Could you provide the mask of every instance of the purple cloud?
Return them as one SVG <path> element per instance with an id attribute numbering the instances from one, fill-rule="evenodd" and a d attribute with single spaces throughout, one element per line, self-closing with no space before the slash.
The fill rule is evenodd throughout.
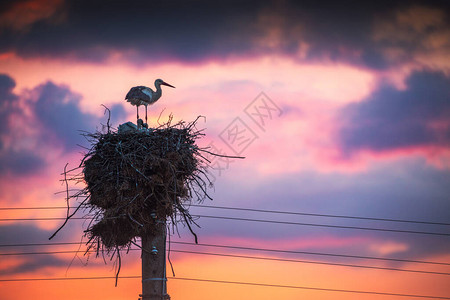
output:
<path id="1" fill-rule="evenodd" d="M 4 134 L 4 132 L 8 129 L 9 125 L 8 126 L 9 117 L 12 111 L 17 111 L 17 101 L 18 97 L 12 91 L 16 85 L 15 81 L 9 76 L 5 74 L 0 74 L 0 134 Z"/>
<path id="2" fill-rule="evenodd" d="M 448 147 L 450 143 L 450 129 L 449 125 L 450 105 L 450 78 L 443 73 L 421 72 L 415 72 L 406 81 L 406 90 L 398 90 L 388 85 L 384 85 L 370 97 L 359 103 L 349 105 L 341 111 L 340 118 L 346 123 L 341 129 L 338 137 L 343 151 L 346 155 L 350 155 L 354 152 L 366 149 L 377 151 L 384 151 L 414 147 L 431 146 Z"/>
<path id="3" fill-rule="evenodd" d="M 63 86 L 59 86 L 51 82 L 48 82 L 35 88 L 39 95 L 35 107 L 35 114 L 37 118 L 44 126 L 46 130 L 43 134 L 46 139 L 50 139 L 52 135 L 56 136 L 57 140 L 63 143 L 66 149 L 72 149 L 76 147 L 76 144 L 81 144 L 84 140 L 80 133 L 81 130 L 88 131 L 92 131 L 96 124 L 98 118 L 92 114 L 81 112 L 79 103 L 81 99 L 81 95 L 74 93 L 67 87 Z"/>
<path id="4" fill-rule="evenodd" d="M 36 87 L 29 93 L 33 98 L 27 98 L 23 95 L 17 95 L 12 92 L 16 82 L 8 75 L 0 75 L 0 174 L 26 175 L 37 171 L 45 166 L 45 158 L 41 156 L 42 152 L 35 149 L 45 149 L 53 147 L 63 147 L 65 151 L 79 150 L 78 145 L 84 145 L 86 141 L 79 131 L 94 131 L 99 124 L 100 120 L 97 116 L 81 111 L 80 106 L 81 95 L 75 93 L 68 87 L 48 82 Z M 121 103 L 111 106 L 111 123 L 118 120 L 123 120 L 126 114 Z M 20 126 L 31 126 L 39 128 L 39 132 L 20 130 Z M 31 108 L 31 115 L 28 115 L 20 108 L 24 106 Z M 106 119 L 102 116 L 101 120 Z"/>
<path id="5" fill-rule="evenodd" d="M 33 244 L 46 243 L 48 242 L 48 238 L 53 232 L 50 230 L 41 229 L 33 225 L 15 224 L 5 225 L 0 226 L 0 239 L 4 245 L 15 244 Z M 25 260 L 20 262 L 19 264 L 2 270 L 2 274 L 6 275 L 30 272 L 41 269 L 45 267 L 67 267 L 70 262 L 65 259 L 58 258 L 56 255 L 27 255 Z M 31 246 L 24 248 L 19 248 L 15 247 L 10 249 L 7 247 L 2 250 L 9 250 L 14 249 L 10 252 L 33 252 L 52 251 L 51 246 L 47 249 L 39 246 Z"/>
<path id="6" fill-rule="evenodd" d="M 11 140 L 14 134 L 13 130 L 17 130 L 20 128 L 14 128 L 13 121 L 14 118 L 18 118 L 22 113 L 19 107 L 19 97 L 12 92 L 12 91 L 16 84 L 14 80 L 9 76 L 5 74 L 1 74 L 0 77 L 0 173 L 27 174 L 34 172 L 44 165 L 41 158 L 28 149 L 19 149 L 5 143 L 5 139 Z"/>

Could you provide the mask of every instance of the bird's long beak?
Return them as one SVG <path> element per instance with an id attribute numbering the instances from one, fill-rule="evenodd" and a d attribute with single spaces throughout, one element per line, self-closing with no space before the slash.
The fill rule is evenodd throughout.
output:
<path id="1" fill-rule="evenodd" d="M 162 82 L 161 85 L 165 85 L 170 87 L 175 88 L 175 87 L 165 82 Z"/>

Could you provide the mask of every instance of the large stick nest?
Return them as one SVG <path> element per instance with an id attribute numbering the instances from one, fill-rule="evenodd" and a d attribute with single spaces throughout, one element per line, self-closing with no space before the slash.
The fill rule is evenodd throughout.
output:
<path id="1" fill-rule="evenodd" d="M 180 222 L 186 225 L 197 238 L 191 227 L 194 222 L 187 209 L 192 201 L 201 202 L 206 198 L 210 198 L 206 191 L 211 184 L 205 170 L 206 159 L 203 154 L 215 155 L 195 145 L 196 140 L 204 135 L 201 130 L 197 130 L 195 126 L 197 120 L 191 123 L 180 122 L 175 125 L 166 124 L 154 129 L 135 130 L 124 132 L 112 131 L 109 126 L 107 132 L 85 133 L 84 135 L 92 145 L 79 166 L 80 173 L 67 178 L 68 174 L 74 170 L 64 172 L 67 191 L 67 202 L 71 199 L 83 200 L 72 214 L 68 213 L 66 221 L 60 228 L 81 208 L 88 209 L 91 221 L 85 231 L 88 241 L 88 250 L 114 252 L 124 248 L 128 248 L 135 242 L 135 238 L 152 232 L 157 222 L 165 222 L 168 218 L 174 226 Z M 87 187 L 69 196 L 68 180 L 83 181 Z"/>
<path id="2" fill-rule="evenodd" d="M 87 230 L 91 238 L 100 238 L 104 246 L 108 248 L 128 245 L 134 237 L 142 235 L 144 229 L 151 229 L 157 220 L 165 220 L 170 216 L 174 221 L 178 213 L 185 217 L 189 213 L 183 208 L 183 203 L 192 199 L 192 183 L 203 186 L 207 183 L 199 175 L 199 148 L 194 144 L 200 133 L 192 130 L 193 126 L 184 126 L 181 122 L 178 126 L 123 133 L 111 132 L 104 134 L 92 134 L 88 136 L 95 142 L 93 149 L 86 155 L 83 167 L 84 177 L 90 197 L 88 204 L 100 209 L 103 214 L 103 218 Z M 203 195 L 196 200 L 202 201 L 206 195 L 206 190 Z"/>

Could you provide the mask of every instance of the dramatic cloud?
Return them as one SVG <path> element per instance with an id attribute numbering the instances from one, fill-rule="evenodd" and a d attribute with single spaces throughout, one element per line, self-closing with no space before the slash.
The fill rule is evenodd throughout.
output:
<path id="1" fill-rule="evenodd" d="M 26 0 L 24 1 L 10 1 L 1 7 L 0 22 L 0 30 L 8 29 L 17 32 L 30 30 L 32 24 L 42 21 L 53 23 L 61 21 L 64 14 L 62 9 L 64 2 L 63 0 Z"/>
<path id="2" fill-rule="evenodd" d="M 445 41 L 447 24 L 444 11 L 449 6 L 441 1 L 410 1 L 407 6 L 403 1 L 379 1 L 372 3 L 353 2 L 345 3 L 303 1 L 299 3 L 292 1 L 266 1 L 222 2 L 200 1 L 190 2 L 176 1 L 152 3 L 148 2 L 131 3 L 116 1 L 108 4 L 108 10 L 102 4 L 84 0 L 62 2 L 55 0 L 30 0 L 6 7 L 3 13 L 8 23 L 1 33 L 0 52 L 15 52 L 24 57 L 34 57 L 38 56 L 74 58 L 98 63 L 112 57 L 119 58 L 140 65 L 148 61 L 159 62 L 170 59 L 189 61 L 201 61 L 213 58 L 248 57 L 260 54 L 286 54 L 301 59 L 312 60 L 321 59 L 351 62 L 381 69 L 394 61 L 391 44 L 402 53 L 418 49 L 447 49 L 443 46 L 436 46 L 436 41 Z M 28 9 L 35 2 L 45 2 L 41 9 Z M 411 22 L 418 20 L 424 26 L 414 29 Z M 102 11 L 102 18 L 97 18 L 96 11 Z M 404 54 L 396 60 L 405 61 Z M 410 35 L 413 29 L 419 36 Z M 28 28 L 18 33 L 17 28 Z M 387 27 L 391 35 L 384 34 Z M 405 36 L 409 38 L 408 43 L 404 43 Z M 408 11 L 412 6 L 414 11 Z"/>
<path id="3" fill-rule="evenodd" d="M 67 149 L 74 148 L 76 144 L 82 143 L 83 138 L 80 134 L 80 130 L 89 131 L 94 127 L 97 120 L 97 116 L 82 112 L 79 105 L 81 96 L 71 92 L 68 87 L 58 86 L 51 82 L 49 82 L 40 86 L 35 89 L 38 95 L 35 104 L 35 115 L 44 126 L 47 134 L 56 136 L 57 140 L 63 143 Z"/>
<path id="4" fill-rule="evenodd" d="M 9 117 L 12 111 L 17 111 L 16 103 L 18 98 L 12 91 L 16 84 L 12 78 L 5 74 L 0 74 L 0 133 L 4 135 L 4 133 L 8 127 Z"/>
<path id="5" fill-rule="evenodd" d="M 0 174 L 10 172 L 16 175 L 21 174 L 27 174 L 31 173 L 40 169 L 44 164 L 43 160 L 29 151 L 24 150 L 12 151 L 4 151 L 4 149 L 0 148 Z"/>
<path id="6" fill-rule="evenodd" d="M 205 128 L 205 138 L 198 141 L 200 147 L 211 145 L 231 155 L 233 146 L 220 135 L 237 116 L 259 137 L 242 154 L 246 159 L 222 160 L 213 173 L 214 189 L 208 190 L 214 201 L 205 200 L 205 204 L 216 208 L 190 206 L 191 214 L 215 216 L 220 218 L 194 217 L 200 228 L 193 227 L 201 243 L 423 260 L 449 261 L 450 240 L 440 235 L 330 227 L 343 226 L 448 233 L 447 227 L 434 224 L 367 220 L 258 212 L 219 208 L 250 208 L 278 211 L 425 221 L 448 223 L 450 159 L 450 60 L 449 1 L 429 0 L 359 2 L 351 1 L 195 1 L 112 1 L 107 4 L 84 0 L 17 0 L 0 4 L 0 70 L 10 75 L 0 76 L 0 201 L 6 207 L 60 206 L 65 204 L 64 185 L 59 174 L 67 161 L 70 167 L 78 166 L 81 156 L 77 144 L 87 144 L 78 130 L 103 130 L 109 115 L 100 105 L 105 104 L 111 111 L 111 126 L 116 127 L 123 121 L 135 121 L 136 108 L 126 103 L 123 98 L 130 87 L 140 85 L 153 86 L 154 79 L 161 78 L 175 85 L 177 89 L 163 89 L 163 98 L 149 109 L 149 124 L 153 127 L 173 113 L 174 120 L 193 120 L 200 114 L 208 117 L 198 123 L 198 129 Z M 196 265 L 204 278 L 264 282 L 332 288 L 414 294 L 447 295 L 448 289 L 444 277 L 436 275 L 252 260 L 172 252 L 171 259 L 185 268 L 179 275 L 191 276 Z M 1 266 L 4 279 L 12 277 L 62 277 L 74 255 L 69 254 L 10 256 Z M 9 222 L 0 227 L 0 238 L 4 244 L 45 243 L 62 221 Z M 283 112 L 261 126 L 247 112 L 266 109 L 255 99 L 263 91 Z M 71 219 L 51 242 L 75 242 L 81 239 L 87 221 Z M 13 283 L 3 284 L 0 293 L 5 299 L 30 298 L 43 291 L 42 282 L 28 282 L 19 297 Z M 4 218 L 64 217 L 65 210 L 3 210 Z M 72 268 L 67 275 L 84 277 L 114 275 L 109 264 L 106 269 L 96 268 L 103 260 L 90 258 L 88 268 Z M 69 288 L 79 285 L 76 281 L 66 281 L 59 287 L 50 281 L 46 299 L 80 297 Z M 4 252 L 76 250 L 77 244 L 4 248 Z M 140 274 L 139 250 L 126 255 L 131 263 L 123 263 L 123 275 Z M 315 297 L 296 290 L 286 297 L 278 291 L 253 298 L 295 299 Z M 227 297 L 217 285 L 198 287 L 199 291 L 220 294 L 220 298 L 238 299 L 243 291 Z M 179 223 L 180 238 L 172 231 L 171 241 L 194 241 L 192 234 Z M 391 266 L 389 262 L 342 259 L 338 261 L 373 266 Z M 136 294 L 140 281 L 127 285 L 131 296 L 119 296 L 117 288 L 112 297 L 129 298 Z M 99 290 L 100 281 L 86 284 L 95 286 L 92 297 L 111 288 L 112 281 Z M 307 256 L 313 260 L 336 263 L 339 258 Z M 173 243 L 170 250 L 202 249 Z M 225 217 L 270 220 L 279 222 L 256 222 L 229 219 Z M 401 268 L 425 270 L 419 264 L 402 264 Z M 169 292 L 185 292 L 174 281 Z M 226 253 L 231 250 L 208 247 L 207 251 Z M 276 256 L 285 254 L 252 252 L 252 255 Z M 355 278 L 370 278 L 355 286 Z M 340 297 L 329 293 L 329 299 Z M 305 223 L 295 225 L 281 222 Z"/>
<path id="7" fill-rule="evenodd" d="M 359 103 L 349 105 L 342 111 L 341 118 L 345 124 L 341 129 L 339 137 L 345 154 L 350 155 L 355 151 L 364 150 L 384 151 L 427 146 L 448 147 L 450 143 L 450 122 L 448 117 L 450 113 L 450 78 L 441 73 L 420 72 L 412 74 L 406 82 L 406 90 L 398 90 L 388 85 L 383 86 L 370 97 Z"/>
<path id="8" fill-rule="evenodd" d="M 93 131 L 99 123 L 98 117 L 81 110 L 80 105 L 81 96 L 72 92 L 67 86 L 60 86 L 50 82 L 38 86 L 30 90 L 15 95 L 12 91 L 15 86 L 14 80 L 7 75 L 0 75 L 0 174 L 11 173 L 17 175 L 23 175 L 32 173 L 43 167 L 48 156 L 54 156 L 57 151 L 62 150 L 68 152 L 78 149 L 77 144 L 85 144 L 86 142 L 80 131 Z M 115 105 L 111 108 L 113 120 L 120 120 L 124 118 L 125 113 L 122 105 Z"/>
<path id="9" fill-rule="evenodd" d="M 239 5 L 229 5 L 204 1 L 199 1 L 194 3 L 178 2 L 160 2 L 156 3 L 144 2 L 135 3 L 119 2 L 110 2 L 106 11 L 103 4 L 90 1 L 67 1 L 68 15 L 67 21 L 60 24 L 38 23 L 27 32 L 15 37 L 7 31 L 3 34 L 6 38 L 0 47 L 4 51 L 16 51 L 22 55 L 27 56 L 45 55 L 72 56 L 80 59 L 98 62 L 119 51 L 125 53 L 130 60 L 152 59 L 159 62 L 162 58 L 180 57 L 190 60 L 196 59 L 215 54 L 219 55 L 233 51 L 237 48 L 245 47 L 245 39 L 235 33 L 242 28 L 234 21 L 240 20 L 245 12 L 251 12 L 259 6 L 257 2 L 240 3 Z M 98 18 L 97 11 L 102 11 L 102 18 Z M 228 42 L 219 43 L 223 39 Z"/>
<path id="10" fill-rule="evenodd" d="M 12 91 L 15 86 L 15 81 L 7 75 L 1 73 L 0 78 L 0 173 L 11 172 L 15 174 L 25 174 L 30 173 L 40 168 L 43 164 L 42 160 L 30 149 L 26 149 L 20 146 L 20 141 L 15 141 L 15 135 L 14 131 L 20 131 L 17 120 L 22 118 L 22 113 L 20 108 L 19 97 L 12 92 Z"/>
<path id="11" fill-rule="evenodd" d="M 2 103 L 8 101 L 10 101 L 16 99 L 16 97 L 12 92 L 12 90 L 15 86 L 15 82 L 12 78 L 5 74 L 0 74 L 0 91 L 2 99 Z"/>
<path id="12" fill-rule="evenodd" d="M 397 64 L 400 62 L 415 62 L 433 69 L 438 65 L 448 70 L 450 66 L 449 62 L 450 56 L 450 29 L 448 10 L 446 11 L 433 7 L 414 5 L 387 13 L 377 18 L 375 22 L 372 37 L 374 44 L 388 65 Z"/>
<path id="13" fill-rule="evenodd" d="M 34 272 L 32 271 L 42 270 L 42 268 L 51 267 L 63 267 L 68 265 L 66 260 L 60 259 L 55 256 L 48 255 L 44 255 L 43 257 L 34 256 L 29 256 L 23 261 L 17 265 L 13 266 L 9 266 L 7 269 L 1 270 L 3 275 L 15 275 L 23 273 Z"/>
<path id="14" fill-rule="evenodd" d="M 6 225 L 0 226 L 0 239 L 4 245 L 23 243 L 25 244 L 30 243 L 42 243 L 43 241 L 47 241 L 52 232 L 40 229 L 32 225 L 13 224 L 11 225 Z M 1 273 L 6 275 L 30 272 L 41 269 L 45 267 L 64 267 L 68 265 L 67 260 L 58 258 L 54 255 L 43 255 L 39 256 L 35 255 L 27 255 L 24 260 L 19 260 L 18 263 L 1 270 Z M 43 251 L 42 247 L 27 247 L 26 251 L 30 252 L 37 251 Z M 20 250 L 15 252 L 21 252 Z"/>

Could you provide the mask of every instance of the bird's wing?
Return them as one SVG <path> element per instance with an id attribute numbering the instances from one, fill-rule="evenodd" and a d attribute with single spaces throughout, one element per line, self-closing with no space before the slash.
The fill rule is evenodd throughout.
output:
<path id="1" fill-rule="evenodd" d="M 140 101 L 147 101 L 147 102 L 151 100 L 151 98 L 148 94 L 143 92 L 144 90 L 148 89 L 147 87 L 143 86 L 137 86 L 130 89 L 125 98 L 128 102 L 130 102 L 135 105 L 138 104 L 140 104 Z"/>
<path id="2" fill-rule="evenodd" d="M 141 92 L 148 96 L 151 100 L 153 97 L 154 92 L 149 88 L 145 88 L 140 90 L 142 91 Z"/>

